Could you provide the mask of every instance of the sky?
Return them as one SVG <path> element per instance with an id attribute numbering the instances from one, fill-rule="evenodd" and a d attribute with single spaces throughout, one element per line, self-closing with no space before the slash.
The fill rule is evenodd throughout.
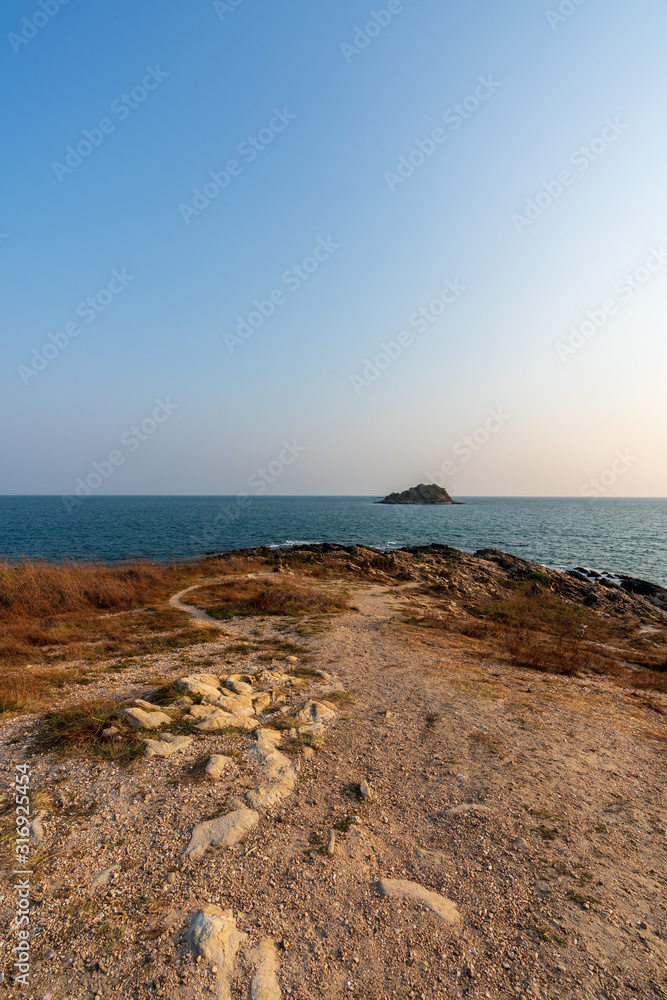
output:
<path id="1" fill-rule="evenodd" d="M 113 0 L 7 0 L 0 14 L 0 72 L 3 148 L 0 216 L 0 402 L 4 432 L 0 446 L 0 494 L 378 494 L 436 481 L 455 495 L 665 496 L 667 208 L 664 192 L 667 7 L 662 0 L 512 0 L 508 3 L 400 0 L 270 3 L 266 0 Z"/>

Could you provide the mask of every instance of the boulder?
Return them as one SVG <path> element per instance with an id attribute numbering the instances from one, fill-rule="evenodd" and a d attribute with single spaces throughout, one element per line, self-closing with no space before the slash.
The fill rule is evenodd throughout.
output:
<path id="1" fill-rule="evenodd" d="M 193 720 L 200 720 L 215 713 L 218 710 L 212 705 L 197 705 L 193 704 L 188 713 L 187 718 L 188 721 Z"/>
<path id="2" fill-rule="evenodd" d="M 142 699 L 134 699 L 133 704 L 134 706 L 142 709 L 149 712 L 158 711 L 160 710 L 160 707 L 154 704 L 149 702 Z"/>
<path id="3" fill-rule="evenodd" d="M 335 711 L 331 708 L 323 703 L 310 700 L 298 714 L 297 718 L 307 723 L 314 724 L 321 723 L 332 720 L 336 717 Z"/>
<path id="4" fill-rule="evenodd" d="M 230 676 L 225 680 L 224 685 L 226 688 L 239 695 L 250 695 L 253 691 L 252 684 L 240 679 L 238 676 Z"/>
<path id="5" fill-rule="evenodd" d="M 243 715 L 251 717 L 255 714 L 255 709 L 251 698 L 232 695 L 221 694 L 216 700 L 215 704 L 224 711 L 231 713 L 229 714 Z"/>
<path id="6" fill-rule="evenodd" d="M 199 682 L 218 689 L 221 687 L 221 682 L 219 676 L 203 673 L 201 674 L 196 674 L 188 675 L 188 680 Z"/>
<path id="7" fill-rule="evenodd" d="M 199 697 L 204 701 L 214 703 L 220 694 L 219 688 L 202 682 L 190 677 L 185 677 L 177 681 L 175 686 L 181 691 L 190 696 Z"/>
<path id="8" fill-rule="evenodd" d="M 382 895 L 406 901 L 414 901 L 432 912 L 450 926 L 459 925 L 461 918 L 455 903 L 437 893 L 426 889 L 418 884 L 406 880 L 380 879 L 376 886 Z"/>
<path id="9" fill-rule="evenodd" d="M 184 695 L 169 704 L 168 708 L 180 711 L 187 711 L 194 703 L 192 699 L 185 695 Z"/>
<path id="10" fill-rule="evenodd" d="M 163 725 L 171 724 L 172 720 L 169 716 L 160 711 L 155 711 L 147 712 L 139 708 L 126 708 L 118 714 L 133 728 L 138 729 L 151 730 L 156 729 Z"/>
<path id="11" fill-rule="evenodd" d="M 181 857 L 185 859 L 197 860 L 204 855 L 207 850 L 211 848 L 232 847 L 242 839 L 259 821 L 259 814 L 252 810 L 242 808 L 224 816 L 209 820 L 194 827 L 189 844 L 182 852 Z"/>
<path id="12" fill-rule="evenodd" d="M 252 700 L 255 713 L 260 714 L 271 704 L 271 694 L 268 692 L 261 692 L 254 695 Z"/>
<path id="13" fill-rule="evenodd" d="M 164 734 L 158 741 L 148 739 L 145 741 L 146 747 L 143 755 L 149 758 L 154 757 L 165 757 L 177 752 L 184 750 L 192 743 L 192 738 L 188 736 Z"/>
<path id="14" fill-rule="evenodd" d="M 205 775 L 211 780 L 219 780 L 223 775 L 232 758 L 222 755 L 214 754 L 208 760 L 204 770 Z"/>

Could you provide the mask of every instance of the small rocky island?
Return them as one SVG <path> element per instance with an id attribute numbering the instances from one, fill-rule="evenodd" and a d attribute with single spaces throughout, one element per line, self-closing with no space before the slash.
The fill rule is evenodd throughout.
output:
<path id="1" fill-rule="evenodd" d="M 428 485 L 421 484 L 399 493 L 391 493 L 383 499 L 373 502 L 381 504 L 417 504 L 426 505 L 459 504 L 459 501 L 454 501 L 443 487 L 433 484 Z"/>

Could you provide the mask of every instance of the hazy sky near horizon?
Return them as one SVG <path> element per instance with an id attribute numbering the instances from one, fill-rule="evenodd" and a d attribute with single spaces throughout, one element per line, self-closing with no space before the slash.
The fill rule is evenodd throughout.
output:
<path id="1" fill-rule="evenodd" d="M 666 496 L 667 210 L 665 195 L 667 66 L 664 56 L 667 16 L 664 0 L 518 0 L 454 4 L 440 0 L 341 0 L 336 4 L 226 0 L 214 2 L 8 0 L 0 14 L 3 156 L 0 250 L 3 439 L 0 445 L 0 493 L 193 494 L 379 494 L 436 479 L 454 494 Z"/>

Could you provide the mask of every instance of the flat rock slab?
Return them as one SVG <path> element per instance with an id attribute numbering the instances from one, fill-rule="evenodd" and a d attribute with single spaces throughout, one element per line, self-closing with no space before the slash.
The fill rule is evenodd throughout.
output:
<path id="1" fill-rule="evenodd" d="M 276 805 L 293 792 L 296 782 L 296 774 L 291 767 L 289 772 L 284 773 L 279 779 L 268 784 L 261 784 L 258 788 L 246 793 L 245 799 L 253 809 L 267 809 Z"/>
<path id="2" fill-rule="evenodd" d="M 268 728 L 261 728 L 256 731 L 257 745 L 257 749 L 263 757 L 272 752 L 282 742 L 282 732 Z"/>
<path id="3" fill-rule="evenodd" d="M 382 879 L 377 882 L 377 889 L 385 896 L 400 899 L 406 901 L 413 901 L 425 907 L 449 925 L 454 926 L 460 924 L 460 915 L 455 903 L 437 893 L 426 889 L 418 884 L 404 880 Z"/>
<path id="4" fill-rule="evenodd" d="M 492 808 L 482 804 L 476 803 L 464 803 L 438 813 L 439 816 L 451 815 L 449 816 L 466 815 L 489 815 L 493 812 Z"/>
<path id="5" fill-rule="evenodd" d="M 165 757 L 179 751 L 185 750 L 192 742 L 192 738 L 187 736 L 164 735 L 158 740 L 145 740 L 146 747 L 143 755 L 149 758 L 154 757 Z"/>
<path id="6" fill-rule="evenodd" d="M 214 992 L 217 1000 L 228 1000 L 231 996 L 229 980 L 233 970 L 235 958 L 240 944 L 246 939 L 247 935 L 238 931 L 232 910 L 223 911 L 219 906 L 210 905 L 204 907 L 196 913 L 190 925 L 189 944 L 193 954 L 215 967 L 217 971 L 217 987 Z"/>
<path id="7" fill-rule="evenodd" d="M 251 980 L 250 989 L 250 1000 L 281 1000 L 281 993 L 277 976 L 278 964 L 278 946 L 273 940 L 266 938 L 261 940 L 255 953 L 256 970 Z"/>
<path id="8" fill-rule="evenodd" d="M 196 860 L 203 856 L 207 850 L 211 848 L 232 847 L 242 839 L 259 821 L 259 814 L 253 810 L 242 808 L 224 816 L 209 820 L 196 826 L 193 830 L 190 842 L 181 854 L 181 858 Z"/>
<path id="9" fill-rule="evenodd" d="M 111 879 L 116 871 L 120 869 L 120 864 L 115 864 L 98 873 L 91 883 L 88 890 L 89 894 L 91 894 L 101 887 L 106 885 Z"/>
<path id="10" fill-rule="evenodd" d="M 153 730 L 158 728 L 163 725 L 167 725 L 172 723 L 172 718 L 161 711 L 154 711 L 148 712 L 138 708 L 128 708 L 121 711 L 119 714 L 132 728 L 138 729 Z"/>
<path id="11" fill-rule="evenodd" d="M 215 710 L 197 723 L 195 728 L 201 732 L 220 732 L 230 728 L 236 728 L 243 729 L 247 731 L 257 728 L 257 722 L 247 717 L 225 712 L 219 709 Z"/>
<path id="12" fill-rule="evenodd" d="M 262 763 L 261 778 L 261 783 L 258 788 L 246 793 L 245 798 L 249 805 L 254 809 L 269 808 L 275 805 L 290 794 L 294 789 L 296 782 L 296 771 L 287 757 L 275 748 L 280 738 L 280 733 L 271 734 L 270 730 L 259 730 L 257 738 L 257 744 L 250 752 L 250 756 L 258 759 Z"/>

